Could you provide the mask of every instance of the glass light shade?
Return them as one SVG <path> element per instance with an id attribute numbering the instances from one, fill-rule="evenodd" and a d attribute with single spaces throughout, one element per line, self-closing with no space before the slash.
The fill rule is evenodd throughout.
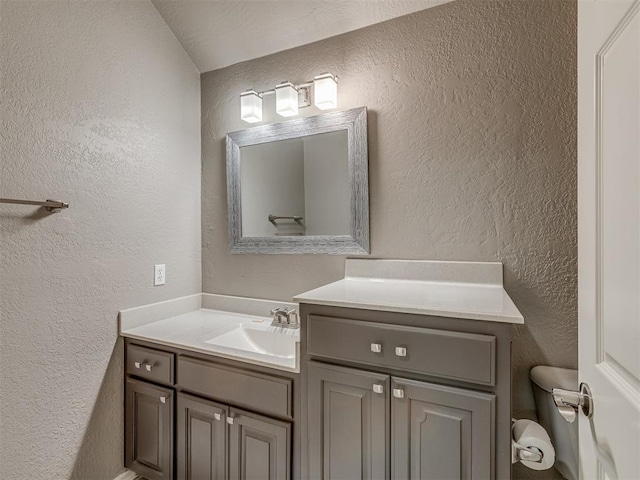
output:
<path id="1" fill-rule="evenodd" d="M 254 123 L 262 121 L 262 99 L 256 91 L 250 90 L 241 94 L 241 119 L 249 123 Z"/>
<path id="2" fill-rule="evenodd" d="M 286 117 L 298 115 L 298 91 L 291 83 L 287 82 L 275 87 L 276 101 L 276 110 L 279 115 Z"/>
<path id="3" fill-rule="evenodd" d="M 325 110 L 335 108 L 337 107 L 337 82 L 335 78 L 332 74 L 324 74 L 314 78 L 314 100 L 315 106 L 321 110 Z"/>

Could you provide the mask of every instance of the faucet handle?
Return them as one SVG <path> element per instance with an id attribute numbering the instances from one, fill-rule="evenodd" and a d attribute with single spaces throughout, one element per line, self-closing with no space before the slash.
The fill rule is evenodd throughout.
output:
<path id="1" fill-rule="evenodd" d="M 299 324 L 299 317 L 297 311 L 294 309 L 293 309 L 287 312 L 287 323 Z M 292 316 L 293 318 L 293 322 L 291 322 Z"/>

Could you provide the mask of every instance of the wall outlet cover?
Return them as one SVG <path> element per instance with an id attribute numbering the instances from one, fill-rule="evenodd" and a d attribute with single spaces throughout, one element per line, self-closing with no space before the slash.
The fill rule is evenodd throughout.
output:
<path id="1" fill-rule="evenodd" d="M 158 286 L 165 285 L 166 281 L 166 268 L 165 264 L 156 264 L 154 270 L 154 286 Z"/>

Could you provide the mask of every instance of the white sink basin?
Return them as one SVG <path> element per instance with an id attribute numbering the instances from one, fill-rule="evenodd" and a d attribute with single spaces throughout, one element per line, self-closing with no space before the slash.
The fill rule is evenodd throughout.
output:
<path id="1" fill-rule="evenodd" d="M 296 344 L 299 340 L 299 330 L 268 326 L 244 324 L 233 330 L 205 341 L 205 343 L 235 350 L 239 350 L 282 358 L 290 359 L 295 358 L 296 352 Z"/>

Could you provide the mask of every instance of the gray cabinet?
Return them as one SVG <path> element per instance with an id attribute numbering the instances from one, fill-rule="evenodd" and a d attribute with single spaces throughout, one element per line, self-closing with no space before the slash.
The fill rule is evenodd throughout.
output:
<path id="1" fill-rule="evenodd" d="M 308 362 L 308 397 L 309 401 L 308 432 L 308 447 L 309 475 L 311 479 L 331 479 L 336 480 L 359 479 L 388 479 L 389 419 L 389 376 L 347 368 Z"/>
<path id="2" fill-rule="evenodd" d="M 229 426 L 229 480 L 290 480 L 291 446 L 291 424 L 259 415 L 250 413 L 232 408 L 228 420 Z"/>
<path id="3" fill-rule="evenodd" d="M 255 366 L 246 369 L 241 362 L 222 360 L 165 346 L 160 350 L 156 344 L 126 339 L 125 466 L 148 480 L 280 480 L 301 479 L 299 449 L 292 446 L 301 440 L 296 417 L 300 408 L 298 375 Z"/>
<path id="4" fill-rule="evenodd" d="M 308 362 L 308 399 L 309 403 L 308 446 L 309 477 L 313 479 L 334 480 L 361 479 L 428 480 L 476 480 L 494 478 L 493 453 L 494 395 L 337 366 Z"/>
<path id="5" fill-rule="evenodd" d="M 179 392 L 177 403 L 177 476 L 179 480 L 223 480 L 227 478 L 227 425 L 228 407 L 223 405 Z"/>
<path id="6" fill-rule="evenodd" d="M 125 392 L 126 399 L 125 414 L 125 466 L 143 475 L 150 480 L 173 479 L 173 390 L 157 386 L 131 378 L 127 378 Z"/>
<path id="7" fill-rule="evenodd" d="M 414 480 L 505 480 L 511 477 L 511 325 L 501 323 L 301 303 L 301 365 L 306 423 L 301 434 L 308 442 L 302 453 L 303 478 L 329 480 L 373 479 Z"/>
<path id="8" fill-rule="evenodd" d="M 470 479 L 475 480 L 494 478 L 493 453 L 494 395 L 393 377 L 392 382 L 392 476 L 394 480 L 437 480 Z"/>
<path id="9" fill-rule="evenodd" d="M 290 480 L 291 445 L 291 427 L 290 423 L 251 413 L 182 393 L 178 393 L 177 455 L 179 480 L 279 480 Z"/>

